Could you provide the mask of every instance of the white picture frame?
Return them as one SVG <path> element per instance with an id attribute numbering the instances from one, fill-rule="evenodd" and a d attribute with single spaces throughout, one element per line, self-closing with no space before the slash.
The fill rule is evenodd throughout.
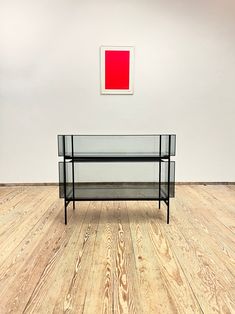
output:
<path id="1" fill-rule="evenodd" d="M 100 49 L 100 82 L 101 94 L 127 94 L 132 95 L 134 92 L 134 50 L 135 50 L 133 46 L 101 46 Z M 122 89 L 120 88 L 107 88 L 106 79 L 106 61 L 105 59 L 106 51 L 129 51 L 129 88 Z"/>

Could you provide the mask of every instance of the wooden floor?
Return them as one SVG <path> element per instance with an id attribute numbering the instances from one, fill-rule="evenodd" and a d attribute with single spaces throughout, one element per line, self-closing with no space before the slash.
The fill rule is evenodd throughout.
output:
<path id="1" fill-rule="evenodd" d="M 168 313 L 235 313 L 235 186 L 217 185 L 199 186 L 176 186 L 176 197 L 171 203 L 171 225 L 166 224 L 166 209 L 164 204 L 160 211 L 155 202 L 89 202 L 77 203 L 75 212 L 69 205 L 68 223 L 67 228 L 63 222 L 63 201 L 59 200 L 57 187 L 0 187 L 0 313 L 87 313 L 91 314 L 108 313 Z"/>

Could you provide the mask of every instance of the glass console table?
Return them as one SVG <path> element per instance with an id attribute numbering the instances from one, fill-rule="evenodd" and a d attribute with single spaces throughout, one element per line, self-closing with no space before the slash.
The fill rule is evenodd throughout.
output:
<path id="1" fill-rule="evenodd" d="M 169 135 L 164 134 L 160 135 L 58 135 L 58 156 L 63 157 L 63 161 L 59 162 L 59 197 L 64 199 L 65 224 L 67 224 L 67 206 L 71 201 L 75 209 L 75 201 L 100 200 L 157 200 L 160 208 L 162 200 L 167 206 L 167 223 L 169 223 L 170 198 L 175 196 L 175 162 L 171 160 L 171 156 L 175 156 L 176 138 L 175 134 Z"/>

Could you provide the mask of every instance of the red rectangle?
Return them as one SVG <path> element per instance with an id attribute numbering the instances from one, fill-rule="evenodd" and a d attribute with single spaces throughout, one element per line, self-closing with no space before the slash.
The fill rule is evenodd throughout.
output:
<path id="1" fill-rule="evenodd" d="M 130 68 L 130 51 L 112 50 L 106 50 L 105 53 L 105 89 L 129 90 Z"/>

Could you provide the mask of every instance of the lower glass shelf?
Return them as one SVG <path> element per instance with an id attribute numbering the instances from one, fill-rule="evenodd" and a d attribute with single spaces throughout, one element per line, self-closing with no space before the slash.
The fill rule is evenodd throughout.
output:
<path id="1" fill-rule="evenodd" d="M 168 187 L 167 183 L 161 183 L 161 192 L 159 189 L 159 184 L 155 182 L 140 182 L 136 183 L 128 182 L 102 183 L 98 182 L 96 183 L 75 183 L 74 188 L 74 196 L 73 193 L 73 187 L 71 183 L 66 183 L 66 199 L 69 200 L 110 200 L 114 199 L 125 200 L 149 200 L 168 199 Z M 174 197 L 174 184 L 170 182 L 170 197 Z M 60 197 L 64 199 L 64 185 L 60 183 Z"/>
<path id="2" fill-rule="evenodd" d="M 174 197 L 175 191 L 175 165 L 174 161 L 161 161 L 161 168 L 159 162 L 129 163 L 113 163 L 109 162 L 103 163 L 85 163 L 59 162 L 59 177 L 60 197 L 65 199 L 64 182 L 66 182 L 66 199 L 70 200 L 74 199 L 79 200 L 106 200 L 123 199 L 130 200 L 139 199 L 148 200 L 167 199 L 170 197 Z M 66 180 L 64 180 L 64 171 L 66 172 Z M 74 182 L 74 196 L 73 193 L 73 186 L 72 182 Z M 170 172 L 168 177 L 168 168 Z M 169 191 L 168 188 L 168 180 L 169 182 Z"/>

